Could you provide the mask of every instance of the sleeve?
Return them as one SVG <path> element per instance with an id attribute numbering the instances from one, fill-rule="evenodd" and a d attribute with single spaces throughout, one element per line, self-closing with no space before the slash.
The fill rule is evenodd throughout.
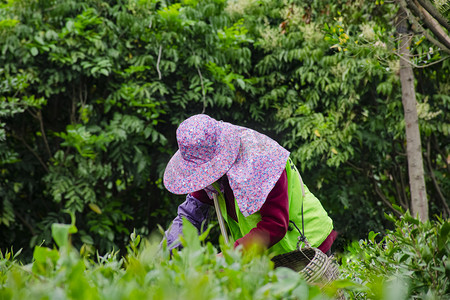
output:
<path id="1" fill-rule="evenodd" d="M 165 233 L 169 250 L 171 250 L 174 248 L 181 248 L 181 244 L 178 238 L 182 233 L 182 218 L 184 217 L 191 223 L 196 227 L 199 232 L 202 230 L 202 225 L 207 219 L 209 215 L 209 210 L 211 206 L 207 204 L 200 201 L 196 198 L 190 194 L 188 194 L 185 201 L 178 206 L 177 215 L 173 221 L 171 226 Z"/>
<path id="2" fill-rule="evenodd" d="M 244 249 L 256 242 L 262 243 L 263 246 L 269 248 L 280 241 L 285 235 L 288 229 L 289 223 L 289 206 L 287 182 L 287 177 L 285 169 L 279 179 L 270 193 L 260 210 L 261 218 L 256 227 L 252 229 L 249 233 L 235 242 L 234 246 L 243 245 Z"/>
<path id="3" fill-rule="evenodd" d="M 195 197 L 198 200 L 206 204 L 208 204 L 211 206 L 215 205 L 214 204 L 212 199 L 210 199 L 205 191 L 205 190 L 201 189 L 203 190 L 201 190 L 191 193 L 191 196 Z"/>

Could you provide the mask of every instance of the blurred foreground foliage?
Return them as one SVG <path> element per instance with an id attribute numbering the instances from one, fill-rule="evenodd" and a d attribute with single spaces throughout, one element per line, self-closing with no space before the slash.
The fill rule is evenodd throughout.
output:
<path id="1" fill-rule="evenodd" d="M 351 245 L 347 254 L 342 259 L 341 278 L 326 286 L 307 284 L 300 274 L 286 268 L 274 269 L 270 257 L 263 253 L 249 251 L 243 254 L 239 251 L 221 243 L 223 257 L 217 257 L 219 250 L 206 240 L 208 229 L 204 235 L 199 236 L 195 227 L 185 220 L 182 241 L 184 248 L 170 254 L 164 240 L 161 244 L 160 235 L 154 235 L 149 239 L 144 239 L 132 232 L 126 255 L 121 257 L 116 250 L 102 255 L 88 248 L 82 248 L 80 252 L 72 246 L 71 239 L 78 229 L 72 224 L 53 224 L 52 231 L 55 244 L 52 248 L 35 246 L 32 263 L 26 264 L 20 263 L 19 253 L 8 252 L 0 254 L 0 299 L 10 300 L 17 299 L 212 299 L 335 299 L 338 291 L 348 299 L 402 300 L 411 299 L 448 299 L 450 295 L 450 285 L 448 281 L 450 270 L 450 235 L 450 223 L 443 220 L 421 223 L 407 213 L 400 219 L 389 217 L 395 224 L 395 230 L 390 232 L 380 241 L 376 241 L 377 234 L 371 232 L 367 240 L 362 240 Z"/>

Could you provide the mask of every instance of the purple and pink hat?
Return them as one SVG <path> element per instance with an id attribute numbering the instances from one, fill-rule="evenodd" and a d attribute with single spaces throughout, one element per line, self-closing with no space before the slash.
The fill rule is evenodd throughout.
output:
<path id="1" fill-rule="evenodd" d="M 177 194 L 186 194 L 206 188 L 226 174 L 240 210 L 245 217 L 258 211 L 264 203 L 268 195 L 275 185 L 285 167 L 289 156 L 289 152 L 267 136 L 247 128 L 216 120 L 204 114 L 200 114 L 190 117 L 181 123 L 176 132 L 179 149 L 169 161 L 164 174 L 164 185 L 171 192 Z"/>

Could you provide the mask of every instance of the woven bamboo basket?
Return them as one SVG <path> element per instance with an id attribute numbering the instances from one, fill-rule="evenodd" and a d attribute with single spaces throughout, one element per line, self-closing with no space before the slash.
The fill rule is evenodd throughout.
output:
<path id="1" fill-rule="evenodd" d="M 298 230 L 299 234 L 296 250 L 273 257 L 272 260 L 275 264 L 275 268 L 280 267 L 286 267 L 302 274 L 307 282 L 312 283 L 319 283 L 324 287 L 339 277 L 339 269 L 337 263 L 317 248 L 311 247 L 304 233 L 303 202 L 302 203 L 301 209 L 302 221 L 302 229 L 301 231 L 292 220 L 288 221 Z M 302 198 L 303 200 L 305 197 L 305 191 L 302 178 L 299 173 L 300 184 L 301 182 Z M 300 242 L 304 243 L 305 247 L 300 247 Z"/>
<path id="2" fill-rule="evenodd" d="M 312 247 L 306 247 L 301 249 L 300 249 L 276 256 L 271 260 L 275 263 L 275 268 L 280 267 L 286 267 L 302 274 L 307 282 L 314 283 L 319 283 L 326 285 L 337 279 L 339 275 L 339 271 L 337 263 L 333 259 L 329 257 L 320 250 Z"/>

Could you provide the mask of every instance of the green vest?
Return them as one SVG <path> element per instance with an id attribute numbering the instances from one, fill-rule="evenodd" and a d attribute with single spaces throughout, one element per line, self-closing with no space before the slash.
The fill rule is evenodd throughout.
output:
<path id="1" fill-rule="evenodd" d="M 333 228 L 332 220 L 324 209 L 319 201 L 307 188 L 302 182 L 298 170 L 289 158 L 285 167 L 287 175 L 289 206 L 289 219 L 295 223 L 300 230 L 302 229 L 302 200 L 303 202 L 303 207 L 304 229 L 305 235 L 312 247 L 319 247 L 331 232 Z M 235 206 L 238 222 L 234 221 L 226 212 L 226 205 L 222 194 L 219 198 L 219 203 L 223 217 L 231 233 L 232 238 L 236 240 L 246 235 L 251 229 L 255 228 L 261 219 L 261 214 L 257 212 L 247 217 L 242 215 L 235 199 Z M 289 252 L 296 249 L 299 233 L 294 227 L 292 230 L 288 230 L 284 238 L 270 248 L 269 252 L 277 255 Z M 302 196 L 302 184 L 305 192 L 305 197 Z"/>

